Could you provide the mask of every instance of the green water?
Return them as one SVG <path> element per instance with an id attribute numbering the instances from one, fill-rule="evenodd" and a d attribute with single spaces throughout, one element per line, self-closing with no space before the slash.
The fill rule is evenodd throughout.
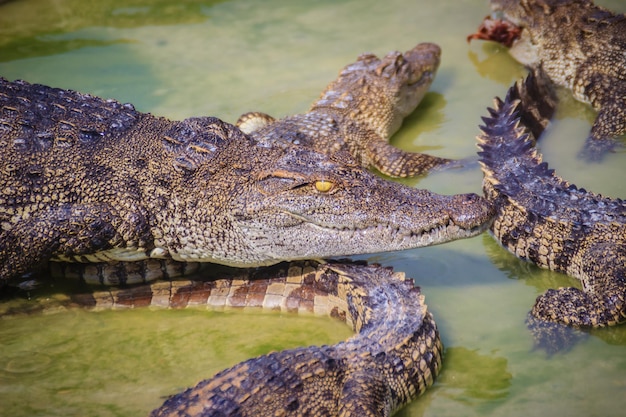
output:
<path id="1" fill-rule="evenodd" d="M 480 41 L 468 45 L 465 40 L 489 10 L 484 0 L 423 2 L 406 0 L 300 1 L 124 1 L 16 0 L 0 6 L 0 76 L 72 89 L 134 103 L 139 110 L 178 119 L 196 115 L 212 115 L 234 122 L 240 113 L 256 109 L 280 116 L 304 111 L 341 68 L 366 51 L 382 54 L 394 49 L 407 50 L 420 41 L 435 41 L 443 47 L 443 62 L 431 92 L 394 138 L 394 145 L 443 156 L 465 158 L 474 155 L 479 122 L 493 96 L 502 94 L 524 71 L 500 48 Z M 536 296 L 551 287 L 573 284 L 567 277 L 538 269 L 516 260 L 486 235 L 437 247 L 363 257 L 407 272 L 421 287 L 440 327 L 446 350 L 444 369 L 438 382 L 426 395 L 402 411 L 401 416 L 502 416 L 521 415 L 618 416 L 626 410 L 626 326 L 594 332 L 567 352 L 549 356 L 535 349 L 523 321 Z M 332 343 L 350 335 L 345 325 L 321 318 L 280 315 L 146 310 L 96 313 L 73 312 L 0 320 L 0 416 L 143 416 L 163 401 L 163 397 L 190 385 L 233 363 L 268 351 L 310 344 Z M 560 111 L 548 136 L 540 144 L 546 160 L 565 178 L 587 189 L 625 198 L 624 153 L 611 154 L 602 165 L 587 165 L 575 159 L 594 115 L 582 105 L 574 104 Z M 476 165 L 464 171 L 438 173 L 406 183 L 442 193 L 480 192 L 481 173 Z M 624 13 L 626 5 L 619 0 L 601 2 Z"/>

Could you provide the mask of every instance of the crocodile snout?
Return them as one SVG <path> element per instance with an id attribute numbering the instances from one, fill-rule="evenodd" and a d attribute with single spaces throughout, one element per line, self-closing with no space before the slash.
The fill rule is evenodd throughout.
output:
<path id="1" fill-rule="evenodd" d="M 482 226 L 487 226 L 493 219 L 496 213 L 495 208 L 491 203 L 484 198 L 474 193 L 469 193 L 450 196 L 450 207 L 448 213 L 452 221 L 459 226 L 468 229 L 474 228 Z"/>

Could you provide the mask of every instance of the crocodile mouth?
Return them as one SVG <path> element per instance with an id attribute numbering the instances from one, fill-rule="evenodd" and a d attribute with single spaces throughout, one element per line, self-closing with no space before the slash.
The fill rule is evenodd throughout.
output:
<path id="1" fill-rule="evenodd" d="M 452 240 L 471 237 L 478 235 L 485 231 L 490 226 L 491 222 L 485 222 L 471 226 L 461 226 L 451 218 L 444 222 L 428 227 L 423 227 L 419 229 L 409 229 L 389 223 L 381 223 L 376 225 L 363 227 L 353 226 L 339 226 L 320 222 L 310 218 L 295 213 L 287 212 L 291 217 L 300 221 L 300 225 L 309 225 L 312 227 L 326 231 L 333 231 L 341 233 L 347 233 L 364 237 L 370 236 L 374 238 L 387 236 L 391 238 L 388 242 L 389 246 L 410 247 L 414 247 L 423 246 L 447 242 Z"/>

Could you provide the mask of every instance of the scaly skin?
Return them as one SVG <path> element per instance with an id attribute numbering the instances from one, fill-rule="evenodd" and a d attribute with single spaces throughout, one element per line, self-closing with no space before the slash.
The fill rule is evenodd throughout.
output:
<path id="1" fill-rule="evenodd" d="M 242 115 L 236 125 L 254 137 L 286 141 L 306 146 L 325 153 L 349 152 L 363 167 L 376 169 L 384 174 L 394 177 L 405 177 L 423 174 L 436 167 L 458 165 L 458 162 L 425 154 L 405 152 L 388 144 L 390 138 L 400 127 L 404 118 L 413 112 L 431 85 L 440 62 L 441 49 L 433 43 L 421 43 L 405 53 L 393 52 L 381 59 L 371 54 L 361 55 L 356 62 L 345 67 L 336 80 L 329 84 L 307 113 L 287 117 L 277 120 L 266 114 L 255 112 Z"/>
<path id="2" fill-rule="evenodd" d="M 514 41 L 509 51 L 516 60 L 531 68 L 541 68 L 555 84 L 568 88 L 578 100 L 591 104 L 598 114 L 581 155 L 588 160 L 600 160 L 605 152 L 614 148 L 618 143 L 614 137 L 626 134 L 626 15 L 614 13 L 587 0 L 491 0 L 491 8 L 502 15 L 503 21 L 511 23 L 521 30 L 519 38 Z"/>
<path id="3" fill-rule="evenodd" d="M 53 260 L 91 263 L 126 262 L 162 259 L 184 262 L 211 262 L 240 267 L 269 265 L 285 260 L 318 258 L 414 248 L 476 235 L 487 227 L 493 213 L 491 206 L 475 194 L 443 196 L 385 181 L 357 166 L 350 158 L 328 156 L 303 147 L 259 137 L 251 138 L 219 119 L 207 117 L 173 121 L 135 111 L 132 106 L 64 90 L 0 79 L 0 272 L 0 284 Z M 131 282 L 124 276 L 117 276 L 113 283 Z M 138 267 L 140 281 L 145 278 L 141 272 L 146 268 Z"/>
<path id="4" fill-rule="evenodd" d="M 541 331 L 545 323 L 553 322 L 577 328 L 589 328 L 615 325 L 626 321 L 626 204 L 623 200 L 604 197 L 578 188 L 559 177 L 543 162 L 534 145 L 534 139 L 519 122 L 520 112 L 525 119 L 535 119 L 542 112 L 528 112 L 538 103 L 542 103 L 545 95 L 534 92 L 526 93 L 535 81 L 531 77 L 526 84 L 518 83 L 510 89 L 505 101 L 496 100 L 478 138 L 484 176 L 483 187 L 486 197 L 496 205 L 497 214 L 490 231 L 504 247 L 520 258 L 533 262 L 540 267 L 565 273 L 580 280 L 583 288 L 562 288 L 548 291 L 537 299 L 528 322 Z M 517 99 L 523 95 L 522 106 Z"/>
<path id="5" fill-rule="evenodd" d="M 305 265 L 293 263 L 271 280 L 247 280 L 252 277 L 246 274 L 222 283 L 196 283 L 197 297 L 191 284 L 173 290 L 167 286 L 157 298 L 160 304 L 174 299 L 177 305 L 185 305 L 190 298 L 196 304 L 209 304 L 215 306 L 261 306 L 288 311 L 301 310 L 343 318 L 358 333 L 352 338 L 332 346 L 313 346 L 272 353 L 242 362 L 167 400 L 152 416 L 297 416 L 388 416 L 419 396 L 432 384 L 440 369 L 443 350 L 436 326 L 420 292 L 411 280 L 386 268 L 349 264 Z M 112 299 L 105 293 L 104 300 Z M 120 298 L 128 300 L 128 294 Z"/>

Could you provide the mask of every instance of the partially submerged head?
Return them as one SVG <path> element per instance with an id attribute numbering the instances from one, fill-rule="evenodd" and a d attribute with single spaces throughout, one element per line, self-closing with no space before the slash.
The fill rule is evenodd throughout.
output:
<path id="1" fill-rule="evenodd" d="M 421 43 L 403 54 L 399 52 L 391 52 L 381 59 L 372 54 L 361 55 L 356 62 L 345 67 L 340 73 L 339 77 L 326 88 L 317 102 L 312 106 L 312 110 L 321 107 L 329 107 L 349 112 L 352 119 L 377 132 L 381 137 L 386 139 L 399 129 L 403 119 L 415 109 L 429 88 L 433 81 L 440 62 L 441 50 L 435 43 Z"/>

